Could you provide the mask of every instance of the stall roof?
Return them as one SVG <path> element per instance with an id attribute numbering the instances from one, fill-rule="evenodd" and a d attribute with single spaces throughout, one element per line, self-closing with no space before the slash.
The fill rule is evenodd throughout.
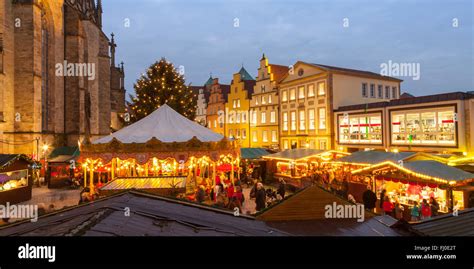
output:
<path id="1" fill-rule="evenodd" d="M 452 180 L 456 181 L 460 181 L 470 179 L 474 179 L 474 174 L 470 173 L 454 167 L 436 161 L 426 160 L 421 161 L 415 161 L 405 162 L 403 167 L 417 173 L 429 176 L 443 179 L 451 181 Z"/>
<path id="2" fill-rule="evenodd" d="M 273 154 L 268 155 L 263 157 L 263 158 L 268 159 L 277 159 L 294 160 L 294 161 L 307 158 L 318 155 L 325 152 L 324 150 L 310 149 L 305 149 L 299 148 L 297 149 L 290 149 L 280 152 Z"/>
<path id="3" fill-rule="evenodd" d="M 401 160 L 404 160 L 416 154 L 415 152 L 399 152 L 397 153 L 393 152 L 377 151 L 359 151 L 355 152 L 350 155 L 339 158 L 337 162 L 353 163 L 358 164 L 375 164 L 380 163 L 386 161 L 390 161 L 397 162 Z"/>
<path id="4" fill-rule="evenodd" d="M 138 189 L 136 190 L 145 189 L 173 188 L 173 186 L 177 188 L 184 188 L 186 181 L 186 177 L 168 177 L 170 178 L 164 177 L 159 178 L 149 177 L 145 177 L 143 178 L 117 178 L 100 188 L 102 190 L 119 190 Z"/>
<path id="5" fill-rule="evenodd" d="M 76 160 L 77 158 L 77 156 L 65 155 L 59 155 L 51 159 L 48 159 L 48 163 L 68 163 L 72 160 Z"/>
<path id="6" fill-rule="evenodd" d="M 22 159 L 30 163 L 34 162 L 33 161 L 25 155 L 21 154 L 0 154 L 0 169 L 10 165 L 10 164 L 16 160 L 21 159 Z"/>
<path id="7" fill-rule="evenodd" d="M 262 148 L 242 148 L 240 149 L 241 153 L 241 158 L 244 159 L 258 159 L 262 158 L 262 157 L 270 154 L 266 149 Z"/>
<path id="8" fill-rule="evenodd" d="M 93 144 L 98 144 L 109 143 L 114 138 L 123 143 L 145 143 L 154 137 L 163 142 L 185 142 L 190 140 L 194 137 L 203 142 L 219 141 L 223 139 L 223 136 L 195 122 L 188 119 L 177 112 L 167 105 L 165 104 L 144 118 L 112 134 L 93 141 Z"/>
<path id="9" fill-rule="evenodd" d="M 474 236 L 474 208 L 470 208 L 465 210 L 459 211 L 457 217 L 452 214 L 448 214 L 439 216 L 410 225 L 409 229 L 415 233 L 419 235 L 432 236 Z"/>
<path id="10" fill-rule="evenodd" d="M 102 199 L 38 217 L 38 221 L 34 222 L 27 220 L 0 227 L 0 236 L 64 236 L 68 235 L 77 236 L 283 236 L 288 234 L 271 227 L 264 222 L 248 216 L 234 217 L 233 212 L 197 204 L 134 191 L 128 191 Z M 123 209 L 130 208 L 130 216 L 124 217 Z"/>
<path id="11" fill-rule="evenodd" d="M 62 155 L 63 156 L 69 156 L 76 157 L 80 155 L 80 152 L 78 147 L 76 146 L 65 146 L 61 147 L 58 147 L 54 149 L 51 153 L 48 158 L 51 159 Z"/>

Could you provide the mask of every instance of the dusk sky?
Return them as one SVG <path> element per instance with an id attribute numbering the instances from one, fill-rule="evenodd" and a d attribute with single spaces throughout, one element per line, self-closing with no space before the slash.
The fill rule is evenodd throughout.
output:
<path id="1" fill-rule="evenodd" d="M 262 53 L 265 53 L 271 64 L 291 65 L 298 61 L 331 65 L 380 73 L 382 63 L 414 63 L 420 65 L 420 80 L 414 80 L 410 77 L 403 77 L 402 91 L 407 91 L 417 96 L 454 91 L 474 91 L 474 69 L 473 0 L 425 1 L 360 0 L 356 1 L 342 0 L 317 1 L 313 0 L 284 1 L 230 0 L 226 1 L 210 0 L 197 1 L 171 0 L 103 0 L 104 31 L 108 36 L 112 32 L 116 35 L 117 49 L 117 62 L 124 61 L 126 74 L 126 88 L 129 93 L 134 93 L 133 84 L 149 65 L 164 56 L 176 66 L 184 65 L 186 82 L 196 86 L 204 83 L 212 72 L 213 77 L 219 77 L 221 82 L 229 83 L 242 64 L 255 77 Z M 349 27 L 343 27 L 344 18 L 348 19 Z M 233 27 L 237 17 L 240 27 Z M 457 27 L 452 27 L 457 22 Z"/>

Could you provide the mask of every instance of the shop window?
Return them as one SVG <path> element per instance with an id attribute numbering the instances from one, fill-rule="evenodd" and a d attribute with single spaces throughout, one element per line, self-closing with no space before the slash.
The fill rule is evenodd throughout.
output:
<path id="1" fill-rule="evenodd" d="M 283 140 L 283 149 L 289 149 L 289 145 L 288 140 Z"/>
<path id="2" fill-rule="evenodd" d="M 322 150 L 326 150 L 327 148 L 327 141 L 325 140 L 320 140 L 319 143 L 319 149 Z"/>
<path id="3" fill-rule="evenodd" d="M 268 142 L 268 133 L 265 129 L 262 133 L 262 142 Z"/>
<path id="4" fill-rule="evenodd" d="M 381 116 L 376 114 L 360 115 L 349 115 L 339 116 L 338 123 L 339 121 L 339 143 L 345 144 L 349 143 L 360 144 L 381 144 L 382 140 L 382 127 Z"/>
<path id="5" fill-rule="evenodd" d="M 392 143 L 396 144 L 423 145 L 455 145 L 456 141 L 455 115 L 454 107 L 449 108 L 427 109 L 419 111 L 393 112 L 391 116 L 392 132 Z"/>

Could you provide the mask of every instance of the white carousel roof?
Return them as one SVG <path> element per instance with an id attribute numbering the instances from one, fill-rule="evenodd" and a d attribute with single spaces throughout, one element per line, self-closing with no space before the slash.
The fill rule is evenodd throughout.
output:
<path id="1" fill-rule="evenodd" d="M 96 144 L 109 143 L 114 137 L 122 143 L 145 143 L 154 137 L 163 142 L 185 142 L 195 137 L 203 142 L 219 141 L 224 138 L 222 135 L 217 133 L 190 120 L 178 113 L 169 106 L 165 104 L 146 117 L 108 136 L 96 140 L 91 143 Z"/>

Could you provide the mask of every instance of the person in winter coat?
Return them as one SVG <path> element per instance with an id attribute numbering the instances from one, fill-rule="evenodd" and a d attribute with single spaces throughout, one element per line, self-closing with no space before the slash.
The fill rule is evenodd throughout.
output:
<path id="1" fill-rule="evenodd" d="M 414 221 L 418 221 L 420 218 L 420 213 L 421 209 L 419 205 L 418 206 L 418 202 L 415 201 L 413 206 L 411 210 L 411 220 Z"/>
<path id="2" fill-rule="evenodd" d="M 386 194 L 386 189 L 383 189 L 380 194 L 379 200 L 380 198 L 379 208 L 383 210 L 383 205 Z"/>
<path id="3" fill-rule="evenodd" d="M 256 192 L 255 191 L 256 203 L 256 210 L 259 211 L 265 208 L 266 206 L 266 193 L 262 183 L 257 183 Z"/>
<path id="4" fill-rule="evenodd" d="M 433 216 L 437 216 L 438 214 L 439 206 L 438 202 L 433 198 L 435 197 L 430 197 L 430 203 L 431 215 Z"/>
<path id="5" fill-rule="evenodd" d="M 393 212 L 394 206 L 392 202 L 391 202 L 388 196 L 385 196 L 383 204 L 383 210 L 386 215 L 392 215 L 392 210 Z"/>
<path id="6" fill-rule="evenodd" d="M 431 208 L 426 199 L 423 199 L 421 207 L 421 215 L 422 219 L 427 219 L 431 217 Z"/>
<path id="7" fill-rule="evenodd" d="M 400 203 L 398 199 L 395 199 L 394 208 L 395 218 L 398 219 L 403 219 L 403 214 L 405 209 Z"/>
<path id="8" fill-rule="evenodd" d="M 369 185 L 367 185 L 367 190 L 363 193 L 362 197 L 365 209 L 371 210 L 375 208 L 377 200 L 376 194 L 371 190 L 371 186 Z"/>
<path id="9" fill-rule="evenodd" d="M 196 200 L 198 203 L 202 203 L 205 199 L 206 195 L 205 188 L 203 185 L 200 185 L 197 191 L 196 196 Z"/>
<path id="10" fill-rule="evenodd" d="M 279 181 L 279 185 L 277 190 L 277 194 L 279 194 L 283 200 L 285 198 L 286 188 L 286 184 L 284 180 L 280 178 Z"/>

